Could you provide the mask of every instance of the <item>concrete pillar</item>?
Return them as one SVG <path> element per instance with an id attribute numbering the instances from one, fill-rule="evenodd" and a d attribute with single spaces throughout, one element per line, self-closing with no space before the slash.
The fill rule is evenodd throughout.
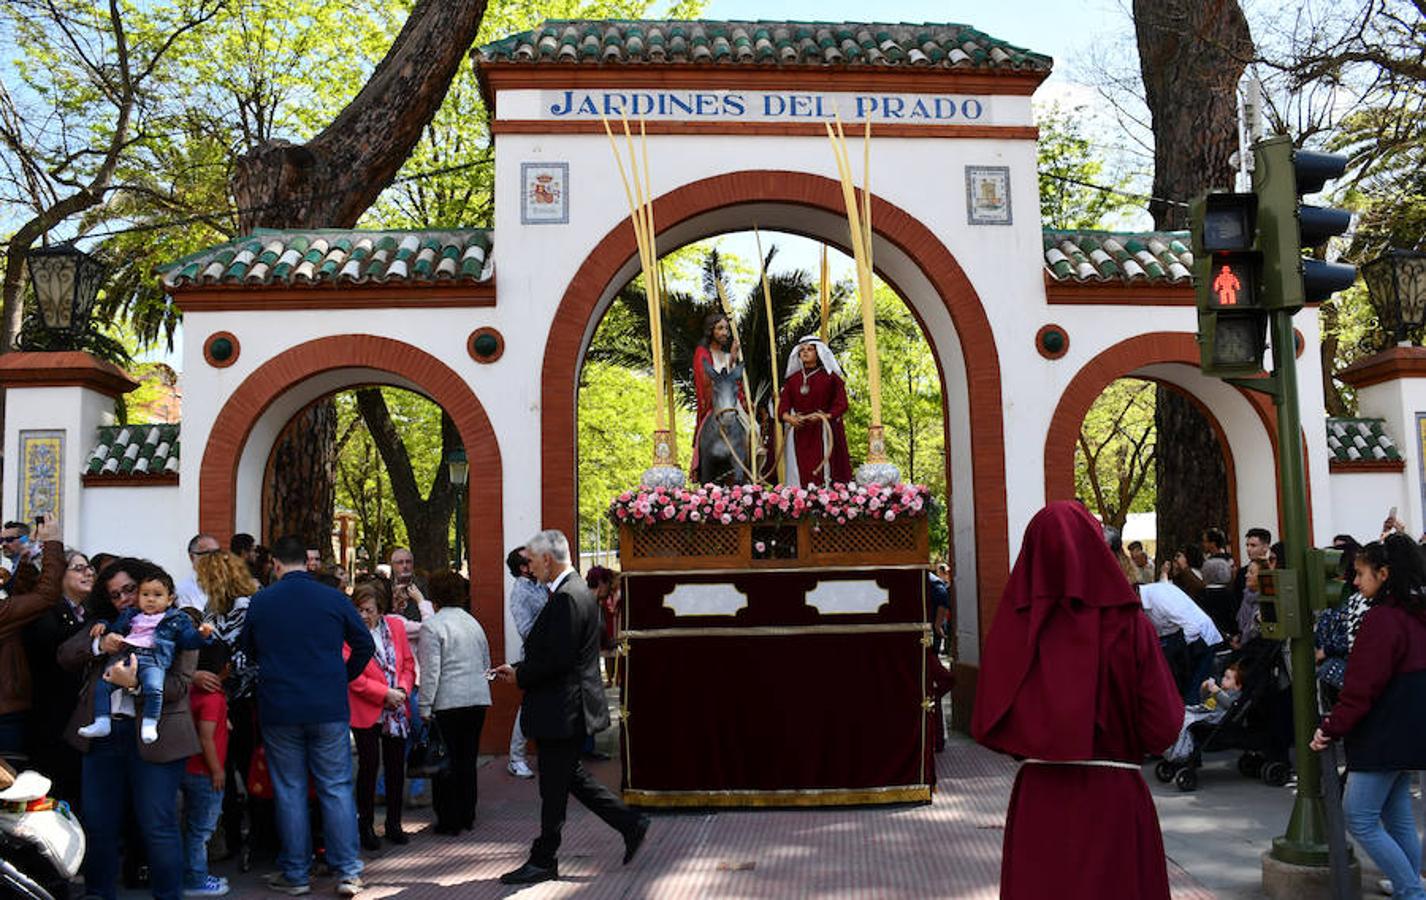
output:
<path id="1" fill-rule="evenodd" d="M 138 386 L 121 368 L 80 351 L 55 352 L 12 352 L 0 356 L 0 388 L 5 389 L 3 485 L 0 504 L 5 520 L 29 521 L 39 514 L 60 521 L 64 543 L 76 546 L 80 537 L 81 478 L 99 426 L 116 422 L 115 401 Z"/>

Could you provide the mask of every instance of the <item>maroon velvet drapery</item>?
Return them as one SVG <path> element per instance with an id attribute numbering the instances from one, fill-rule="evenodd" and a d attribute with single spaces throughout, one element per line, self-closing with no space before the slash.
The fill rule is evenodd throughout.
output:
<path id="1" fill-rule="evenodd" d="M 648 574 L 628 573 L 625 580 L 626 628 L 630 647 L 623 682 L 628 720 L 624 726 L 625 788 L 640 791 L 846 791 L 931 784 L 934 770 L 929 752 L 936 733 L 922 699 L 930 695 L 923 625 L 924 569 Z M 676 616 L 663 600 L 678 584 L 727 584 L 747 595 L 747 605 L 733 616 Z M 889 598 L 876 612 L 823 614 L 803 600 L 819 581 L 872 580 Z"/>

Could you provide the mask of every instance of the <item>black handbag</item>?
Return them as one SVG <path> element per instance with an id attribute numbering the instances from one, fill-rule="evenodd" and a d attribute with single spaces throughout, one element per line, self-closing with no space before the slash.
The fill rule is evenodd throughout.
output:
<path id="1" fill-rule="evenodd" d="M 444 775 L 450 768 L 449 754 L 436 721 L 433 717 L 425 729 L 425 734 L 413 744 L 408 756 L 406 771 L 408 777 L 431 778 Z"/>

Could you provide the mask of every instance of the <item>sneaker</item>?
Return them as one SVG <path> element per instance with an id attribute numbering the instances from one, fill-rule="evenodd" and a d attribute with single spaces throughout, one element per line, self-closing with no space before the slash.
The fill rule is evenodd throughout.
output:
<path id="1" fill-rule="evenodd" d="M 81 727 L 77 730 L 78 735 L 83 738 L 90 739 L 101 738 L 109 736 L 111 732 L 111 720 L 107 717 L 103 717 L 95 720 L 92 724 Z"/>
<path id="2" fill-rule="evenodd" d="M 202 886 L 198 887 L 185 888 L 183 892 L 184 897 L 214 897 L 226 895 L 229 891 L 229 885 L 226 879 L 211 874 L 206 877 Z"/>
<path id="3" fill-rule="evenodd" d="M 265 882 L 268 888 L 274 891 L 294 896 L 299 896 L 309 894 L 311 889 L 309 883 L 298 883 L 291 881 L 282 873 L 272 873 L 265 878 Z"/>
<path id="4" fill-rule="evenodd" d="M 524 760 L 513 760 L 507 764 L 507 771 L 512 775 L 518 778 L 525 779 L 531 779 L 535 777 L 535 773 Z"/>
<path id="5" fill-rule="evenodd" d="M 342 878 L 338 883 L 335 889 L 337 894 L 344 897 L 353 897 L 359 894 L 365 887 L 364 883 L 359 876 L 348 876 Z"/>

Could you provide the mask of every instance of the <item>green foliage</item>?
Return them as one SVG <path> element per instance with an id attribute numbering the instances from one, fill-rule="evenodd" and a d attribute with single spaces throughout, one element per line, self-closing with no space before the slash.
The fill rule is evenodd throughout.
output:
<path id="1" fill-rule="evenodd" d="M 1132 180 L 1127 174 L 1107 169 L 1102 152 L 1097 150 L 1086 135 L 1081 119 L 1083 106 L 1067 110 L 1057 103 L 1037 114 L 1037 122 L 1040 132 L 1037 148 L 1042 226 L 1046 228 L 1066 230 L 1105 228 L 1107 219 L 1123 211 L 1137 208 L 1137 202 L 1124 196 L 1088 186 L 1095 185 L 1120 191 L 1129 189 Z"/>
<path id="2" fill-rule="evenodd" d="M 875 283 L 876 316 L 882 392 L 882 417 L 888 455 L 901 471 L 903 481 L 927 485 L 937 505 L 931 514 L 931 556 L 945 558 L 950 544 L 945 515 L 947 495 L 945 429 L 942 385 L 931 348 L 902 300 L 879 279 Z M 865 453 L 870 415 L 864 344 L 860 339 L 848 346 L 841 359 L 846 376 L 849 406 L 844 422 L 854 466 Z"/>
<path id="3" fill-rule="evenodd" d="M 410 543 L 407 528 L 399 515 L 389 477 L 357 405 L 355 391 L 344 391 L 334 396 L 337 413 L 338 456 L 336 470 L 336 508 L 356 514 L 357 542 L 367 558 L 376 562 L 384 561 L 392 547 Z M 425 496 L 443 463 L 441 444 L 441 409 L 436 403 L 414 392 L 393 388 L 381 388 L 382 393 L 399 436 L 408 453 L 417 482 Z"/>
<path id="4" fill-rule="evenodd" d="M 1119 379 L 1106 388 L 1085 416 L 1075 454 L 1076 495 L 1087 503 L 1107 524 L 1122 528 L 1129 512 L 1154 512 L 1157 493 L 1155 474 L 1155 383 L 1133 379 Z"/>

